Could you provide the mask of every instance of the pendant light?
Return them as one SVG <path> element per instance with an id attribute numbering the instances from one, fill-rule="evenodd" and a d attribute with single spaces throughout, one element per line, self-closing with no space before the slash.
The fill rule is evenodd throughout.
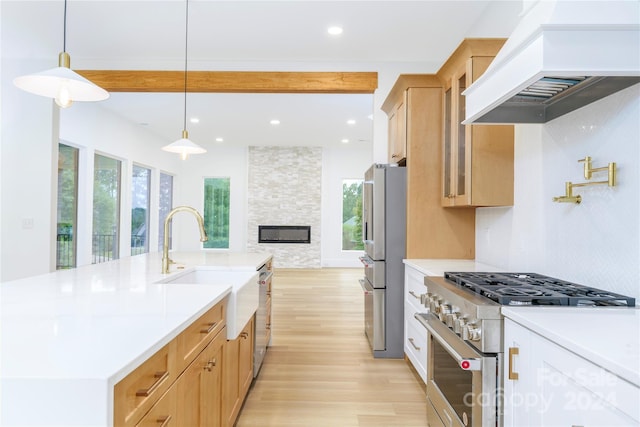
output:
<path id="1" fill-rule="evenodd" d="M 176 141 L 162 148 L 165 151 L 176 153 L 180 154 L 182 160 L 185 160 L 189 154 L 201 154 L 206 152 L 206 149 L 205 149 L 188 139 L 188 132 L 186 128 L 187 96 L 187 62 L 188 54 L 187 56 L 188 40 L 188 18 L 189 14 L 188 9 L 189 2 L 186 0 L 185 25 L 185 54 L 184 77 L 184 105 L 183 126 L 182 137 Z"/>
<path id="2" fill-rule="evenodd" d="M 70 57 L 66 50 L 66 30 L 67 0 L 64 0 L 64 7 L 63 50 L 59 55 L 59 62 L 58 67 L 33 74 L 18 77 L 14 79 L 14 83 L 18 88 L 37 95 L 53 98 L 57 104 L 62 108 L 67 108 L 75 101 L 100 101 L 109 98 L 109 93 L 105 90 L 70 69 Z"/>

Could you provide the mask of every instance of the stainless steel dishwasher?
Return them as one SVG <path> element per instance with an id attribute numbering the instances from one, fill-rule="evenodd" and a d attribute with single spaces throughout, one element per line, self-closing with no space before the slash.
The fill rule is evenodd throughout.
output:
<path id="1" fill-rule="evenodd" d="M 270 340 L 270 315 L 271 281 L 272 277 L 271 260 L 269 262 L 258 269 L 259 275 L 258 279 L 259 285 L 259 304 L 256 313 L 254 351 L 254 379 L 258 374 L 260 369 Z"/>

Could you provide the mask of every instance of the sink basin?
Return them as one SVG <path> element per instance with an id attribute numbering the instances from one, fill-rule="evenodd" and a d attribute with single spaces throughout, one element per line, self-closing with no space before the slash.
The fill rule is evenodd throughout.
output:
<path id="1" fill-rule="evenodd" d="M 212 285 L 232 285 L 232 290 L 226 307 L 227 339 L 236 339 L 246 324 L 254 314 L 258 307 L 259 296 L 258 271 L 233 271 L 217 270 L 197 269 L 163 280 L 158 283 Z"/>

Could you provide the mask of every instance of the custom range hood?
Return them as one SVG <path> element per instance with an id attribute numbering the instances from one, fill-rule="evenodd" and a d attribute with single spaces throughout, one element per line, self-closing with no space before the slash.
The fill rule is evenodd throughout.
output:
<path id="1" fill-rule="evenodd" d="M 535 2 L 523 1 L 526 9 L 516 28 L 485 73 L 463 93 L 466 97 L 466 119 L 463 124 L 491 124 L 544 123 L 618 91 L 640 82 L 640 1 L 608 1 L 540 0 Z"/>

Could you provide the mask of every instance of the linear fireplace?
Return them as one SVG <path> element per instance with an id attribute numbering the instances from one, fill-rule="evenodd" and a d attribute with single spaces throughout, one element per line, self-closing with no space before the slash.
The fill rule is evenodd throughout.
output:
<path id="1" fill-rule="evenodd" d="M 258 243 L 304 243 L 308 244 L 311 243 L 311 226 L 296 226 L 274 225 L 258 225 Z"/>

